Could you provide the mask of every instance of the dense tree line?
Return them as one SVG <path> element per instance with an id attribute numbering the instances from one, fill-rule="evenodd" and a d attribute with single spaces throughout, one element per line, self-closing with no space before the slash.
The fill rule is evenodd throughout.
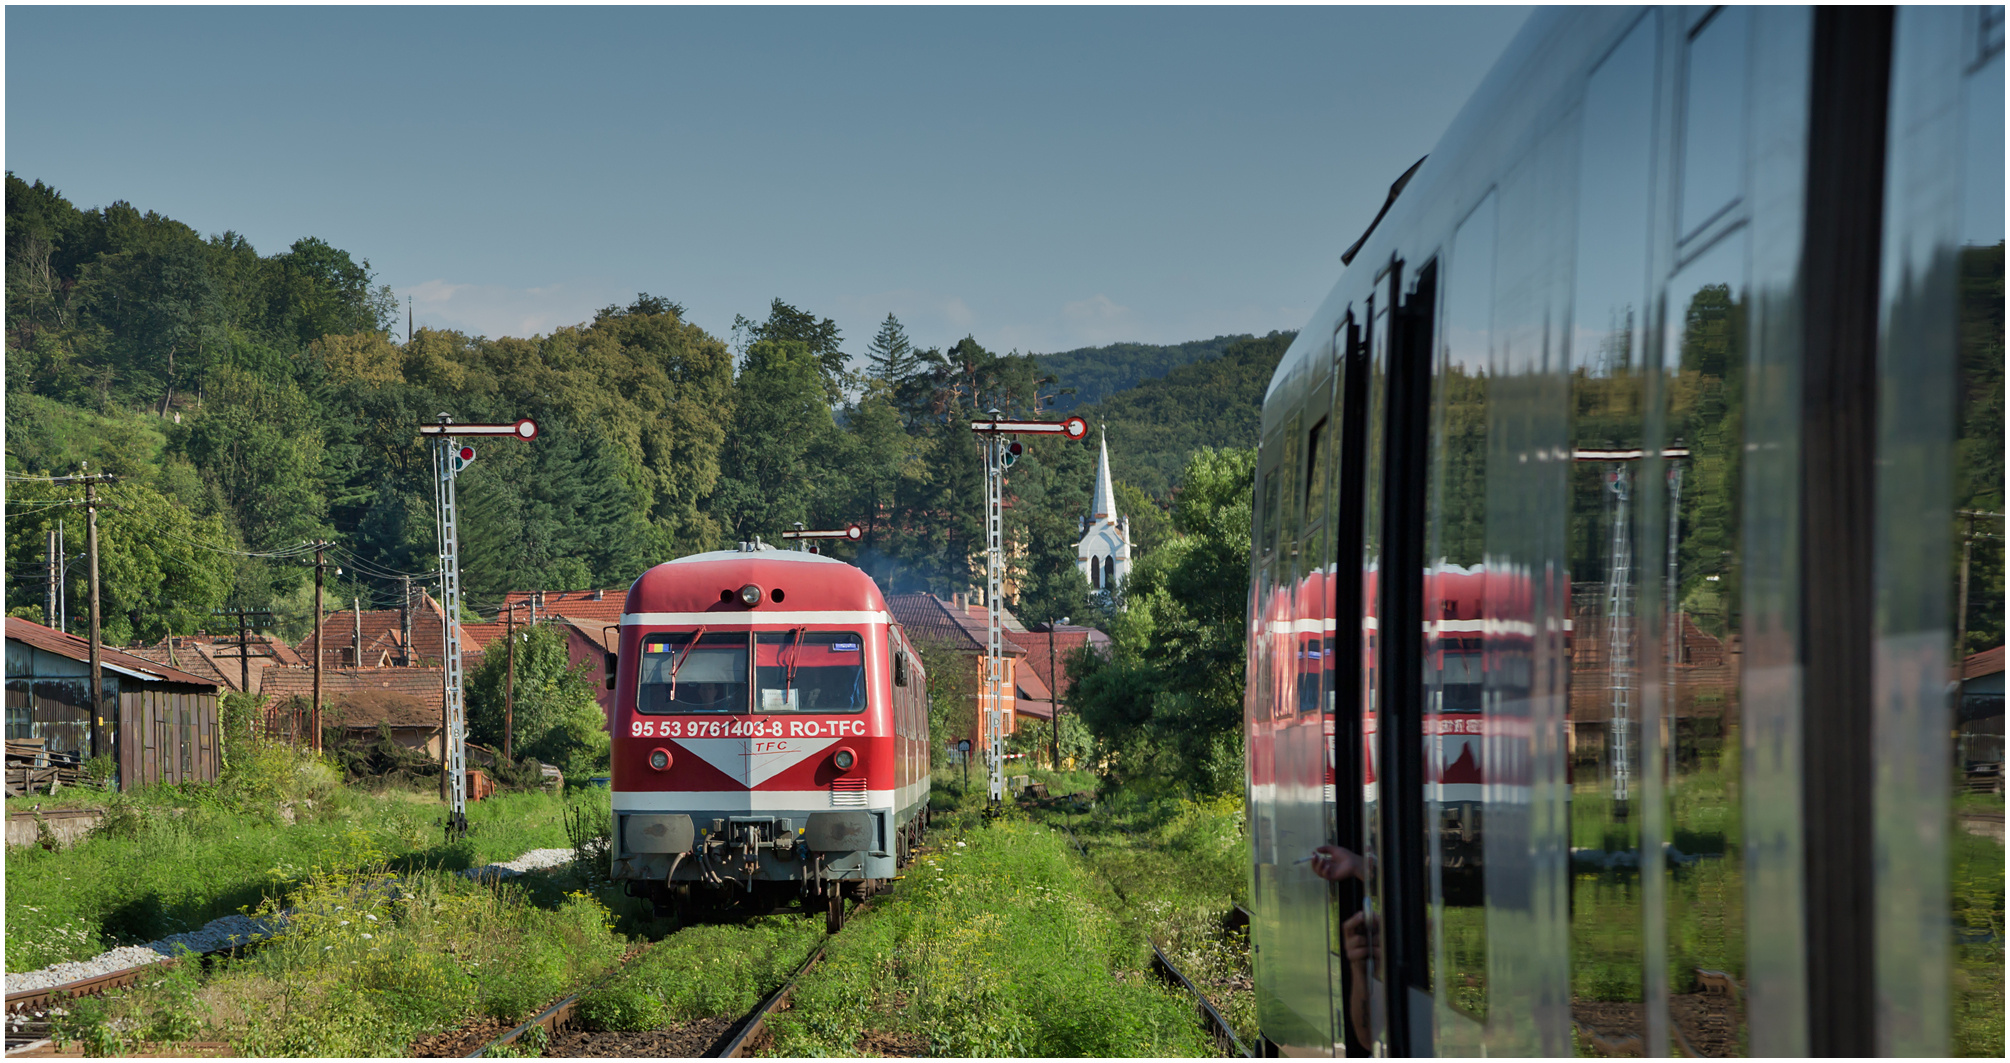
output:
<path id="1" fill-rule="evenodd" d="M 22 478 L 99 470 L 117 475 L 100 516 L 107 551 L 105 633 L 114 642 L 213 627 L 212 608 L 271 607 L 299 631 L 311 613 L 311 540 L 331 540 L 328 606 L 393 607 L 403 574 L 426 586 L 437 552 L 432 460 L 416 429 L 444 413 L 461 422 L 536 418 L 543 429 L 535 443 L 486 442 L 459 481 L 464 580 L 472 607 L 486 616 L 508 590 L 622 586 L 657 561 L 807 526 L 863 525 L 864 542 L 837 548 L 893 590 L 949 592 L 980 584 L 982 467 L 968 422 L 994 408 L 1011 417 L 1051 417 L 1082 390 L 1034 355 L 991 352 L 970 336 L 946 348 L 919 348 L 891 314 L 860 351 L 830 319 L 775 299 L 762 319 L 739 318 L 725 340 L 687 322 L 680 304 L 648 293 L 545 336 L 489 338 L 424 327 L 397 337 L 394 300 L 364 261 L 312 237 L 265 256 L 235 233 L 211 236 L 125 203 L 81 211 L 49 187 L 7 175 L 7 419 L 9 611 L 41 617 L 48 530 L 63 522 L 70 556 L 83 552 L 77 486 Z M 1196 443 L 1253 444 L 1255 402 L 1289 336 L 1067 354 L 1054 359 L 1102 395 L 1118 380 L 1159 377 L 1079 410 L 1110 433 L 1122 507 L 1146 552 L 1167 536 L 1172 470 Z M 1095 605 L 1075 568 L 1075 547 L 1093 483 L 1094 446 L 1034 440 L 1008 476 L 1013 606 L 1027 622 L 1089 616 Z M 71 566 L 65 589 L 74 619 L 83 616 L 82 565 Z"/>

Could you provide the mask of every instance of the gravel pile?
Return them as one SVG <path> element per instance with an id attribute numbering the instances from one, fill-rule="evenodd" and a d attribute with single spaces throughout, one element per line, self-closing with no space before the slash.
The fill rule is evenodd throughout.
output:
<path id="1" fill-rule="evenodd" d="M 86 961 L 65 961 L 37 971 L 5 974 L 5 992 L 10 993 L 38 990 L 162 961 L 178 954 L 183 946 L 194 953 L 205 953 L 270 935 L 278 926 L 241 914 L 222 917 L 199 929 L 175 935 L 143 945 L 116 948 Z M 513 860 L 461 872 L 468 877 L 491 880 L 564 865 L 573 861 L 574 852 L 571 848 L 535 849 Z"/>
<path id="2" fill-rule="evenodd" d="M 116 948 L 86 961 L 66 961 L 34 972 L 10 973 L 4 977 L 7 993 L 38 990 L 162 961 L 177 956 L 183 947 L 196 954 L 222 949 L 271 934 L 274 928 L 265 921 L 239 914 L 222 917 L 197 930 L 174 935 L 143 945 Z"/>
<path id="3" fill-rule="evenodd" d="M 570 848 L 534 849 L 511 861 L 490 864 L 478 869 L 465 870 L 461 873 L 477 879 L 510 877 L 529 871 L 563 866 L 574 861 L 574 850 Z"/>

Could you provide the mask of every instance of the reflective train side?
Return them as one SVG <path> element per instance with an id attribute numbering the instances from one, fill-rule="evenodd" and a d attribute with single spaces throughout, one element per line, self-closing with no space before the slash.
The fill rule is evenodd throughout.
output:
<path id="1" fill-rule="evenodd" d="M 928 721 L 923 668 L 873 581 L 853 566 L 818 555 L 753 547 L 684 557 L 649 569 L 627 592 L 613 681 L 618 694 L 612 724 L 613 876 L 666 910 L 690 903 L 774 908 L 802 899 L 842 920 L 842 898 L 872 891 L 894 877 L 923 830 L 928 786 Z"/>
<path id="2" fill-rule="evenodd" d="M 1974 1031 L 1967 976 L 1958 970 L 1949 894 L 1954 500 L 1962 452 L 2001 453 L 1956 403 L 1982 380 L 1962 350 L 2002 351 L 2003 9 L 1693 8 L 1574 8 L 1534 15 L 1425 162 L 1413 169 L 1278 367 L 1265 400 L 1254 502 L 1245 707 L 1253 957 L 1263 1049 L 1274 1054 L 1944 1055 Z M 1324 843 L 1359 853 L 1360 876 L 1329 882 L 1309 854 Z"/>

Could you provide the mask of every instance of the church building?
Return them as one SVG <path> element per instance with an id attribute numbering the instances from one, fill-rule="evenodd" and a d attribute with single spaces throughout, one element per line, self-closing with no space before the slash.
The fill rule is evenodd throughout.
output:
<path id="1" fill-rule="evenodd" d="M 1082 537 L 1078 545 L 1078 567 L 1091 586 L 1098 590 L 1113 590 L 1128 577 L 1131 567 L 1131 539 L 1128 519 L 1117 516 L 1105 433 L 1103 437 L 1090 515 L 1082 523 Z"/>

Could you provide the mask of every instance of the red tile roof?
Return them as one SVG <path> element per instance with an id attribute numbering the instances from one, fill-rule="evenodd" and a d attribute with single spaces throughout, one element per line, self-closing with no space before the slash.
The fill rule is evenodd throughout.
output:
<path id="1" fill-rule="evenodd" d="M 330 706 L 397 705 L 403 703 L 376 695 L 394 694 L 410 700 L 410 707 L 397 710 L 392 726 L 420 726 L 439 723 L 444 697 L 444 672 L 442 668 L 402 667 L 335 669 L 324 668 L 322 674 L 322 697 Z M 312 699 L 314 669 L 273 666 L 265 672 L 260 690 L 274 702 L 295 696 Z M 374 727 L 375 717 L 366 723 Z"/>
<path id="2" fill-rule="evenodd" d="M 417 605 L 411 612 L 413 664 L 437 663 L 444 659 L 443 609 L 436 600 L 421 591 Z M 389 660 L 396 663 L 401 638 L 399 609 L 362 611 L 361 622 L 364 648 L 363 665 L 370 666 L 379 656 L 372 648 L 379 646 L 389 650 Z M 355 645 L 356 613 L 352 610 L 341 610 L 325 615 L 321 629 L 326 635 L 327 650 L 321 662 L 324 669 L 346 666 L 345 653 Z M 311 633 L 296 646 L 302 663 L 311 665 L 317 646 L 321 642 L 316 633 Z M 469 635 L 470 624 L 461 627 L 463 653 L 480 650 L 485 643 Z"/>
<path id="3" fill-rule="evenodd" d="M 1112 644 L 1108 635 L 1096 629 L 1076 626 L 1062 626 L 1054 633 L 1036 631 L 1012 635 L 1013 639 L 1023 645 L 1026 652 L 1025 661 L 1049 689 L 1057 688 L 1064 699 L 1072 685 L 1072 679 L 1067 673 L 1068 656 L 1084 645 L 1090 645 L 1106 650 Z"/>
<path id="4" fill-rule="evenodd" d="M 89 640 L 19 618 L 8 617 L 6 628 L 6 637 L 48 652 L 80 661 L 89 661 Z M 155 677 L 159 681 L 197 685 L 214 688 L 218 686 L 216 681 L 124 651 L 100 645 L 100 662 Z"/>
<path id="5" fill-rule="evenodd" d="M 2004 671 L 2004 646 L 1998 646 L 1969 655 L 1963 662 L 1962 677 L 1963 681 Z"/>
<path id="6" fill-rule="evenodd" d="M 591 623 L 619 623 L 629 587 L 623 586 L 618 588 L 559 591 L 519 591 L 506 594 L 504 605 L 519 603 L 516 613 L 519 623 L 528 622 L 534 611 L 539 617 L 553 615 L 570 617 L 581 621 L 583 627 Z M 527 608 L 522 603 L 535 603 L 535 609 Z"/>
<path id="7" fill-rule="evenodd" d="M 912 640 L 941 644 L 957 651 L 981 655 L 986 652 L 987 629 L 983 620 L 957 608 L 954 604 L 927 593 L 891 594 L 886 598 L 890 612 Z M 1017 641 L 1022 633 L 1013 632 L 1002 636 L 1002 649 L 1007 656 L 1020 656 L 1026 652 Z"/>

